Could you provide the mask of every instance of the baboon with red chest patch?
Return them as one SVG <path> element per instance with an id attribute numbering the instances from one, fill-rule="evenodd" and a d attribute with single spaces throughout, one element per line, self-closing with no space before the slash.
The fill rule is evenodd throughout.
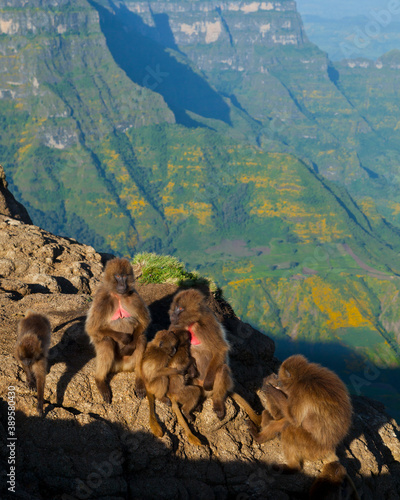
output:
<path id="1" fill-rule="evenodd" d="M 104 273 L 102 283 L 95 295 L 87 316 L 85 328 L 96 350 L 96 373 L 95 378 L 97 386 L 105 402 L 111 403 L 111 390 L 107 378 L 110 373 L 122 371 L 136 371 L 136 392 L 140 398 L 146 395 L 141 369 L 142 358 L 147 344 L 145 331 L 150 322 L 150 313 L 144 302 L 137 292 L 134 286 L 134 275 L 132 267 L 128 260 L 123 258 L 116 258 L 107 262 Z"/>

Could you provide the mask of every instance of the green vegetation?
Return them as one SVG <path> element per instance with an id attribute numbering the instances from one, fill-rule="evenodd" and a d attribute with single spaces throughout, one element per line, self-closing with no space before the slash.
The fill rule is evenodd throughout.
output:
<path id="1" fill-rule="evenodd" d="M 180 286 L 189 287 L 199 285 L 206 285 L 212 292 L 216 292 L 217 288 L 215 284 L 212 280 L 201 276 L 196 272 L 188 272 L 185 268 L 184 264 L 175 257 L 164 255 L 160 255 L 153 253 L 143 252 L 135 255 L 132 263 L 139 265 L 141 270 L 141 274 L 138 279 L 139 282 L 144 284 L 155 283 L 166 283 L 175 284 Z"/>

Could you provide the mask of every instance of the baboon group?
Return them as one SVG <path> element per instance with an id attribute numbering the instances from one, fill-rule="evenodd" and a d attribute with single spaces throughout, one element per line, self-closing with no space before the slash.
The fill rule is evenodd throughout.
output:
<path id="1" fill-rule="evenodd" d="M 272 374 L 265 379 L 262 388 L 267 404 L 261 415 L 255 412 L 247 401 L 236 392 L 229 364 L 229 347 L 224 328 L 207 304 L 206 295 L 194 288 L 179 291 L 174 297 L 169 310 L 170 326 L 168 330 L 159 330 L 151 341 L 147 343 L 146 330 L 151 320 L 149 310 L 135 288 L 133 267 L 126 258 L 114 258 L 106 264 L 101 284 L 95 294 L 87 315 L 85 329 L 96 351 L 95 382 L 105 403 L 111 403 L 112 395 L 109 380 L 110 374 L 124 371 L 135 372 L 135 392 L 140 399 L 147 395 L 149 406 L 149 426 L 154 436 L 163 437 L 163 431 L 155 415 L 155 398 L 171 406 L 192 445 L 202 446 L 202 441 L 192 433 L 188 424 L 194 421 L 193 413 L 205 399 L 211 398 L 215 414 L 220 420 L 225 417 L 225 400 L 230 395 L 249 415 L 249 431 L 257 443 L 264 443 L 279 435 L 287 471 L 297 471 L 302 469 L 305 460 L 329 459 L 310 491 L 310 499 L 337 498 L 331 495 L 341 488 L 345 480 L 351 483 L 353 498 L 359 498 L 354 486 L 336 455 L 337 447 L 348 433 L 351 424 L 352 408 L 348 391 L 339 377 L 329 369 L 308 361 L 301 355 L 293 355 L 283 362 L 277 374 Z M 16 356 L 25 371 L 29 387 L 37 390 L 37 407 L 39 414 L 43 416 L 43 398 L 51 331 L 50 323 L 47 317 L 29 310 L 17 326 Z"/>

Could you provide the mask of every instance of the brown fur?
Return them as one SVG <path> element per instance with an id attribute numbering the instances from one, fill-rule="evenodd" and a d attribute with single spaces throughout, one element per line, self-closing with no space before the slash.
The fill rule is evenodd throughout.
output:
<path id="1" fill-rule="evenodd" d="M 171 322 L 171 329 L 191 329 L 199 340 L 201 344 L 197 345 L 191 344 L 191 352 L 196 361 L 199 374 L 197 381 L 198 385 L 202 385 L 206 396 L 212 398 L 214 410 L 219 419 L 223 419 L 225 415 L 225 400 L 228 394 L 232 391 L 234 386 L 229 365 L 228 353 L 230 348 L 226 338 L 224 329 L 206 303 L 206 298 L 203 293 L 195 289 L 189 289 L 177 293 L 172 302 L 169 313 Z M 245 407 L 252 420 L 259 423 L 259 418 L 244 399 L 235 393 L 231 394 L 237 402 Z"/>
<path id="2" fill-rule="evenodd" d="M 166 330 L 162 330 L 157 333 L 152 341 L 148 343 L 142 362 L 142 372 L 146 388 L 147 396 L 149 401 L 150 421 L 150 427 L 153 433 L 159 437 L 163 437 L 163 432 L 155 416 L 155 398 L 162 400 L 165 398 L 168 391 L 169 377 L 178 373 L 176 368 L 172 368 L 168 366 L 169 362 L 177 351 L 178 343 L 178 339 L 173 333 Z"/>
<path id="3" fill-rule="evenodd" d="M 326 458 L 336 461 L 336 448 L 350 430 L 352 410 L 349 394 L 344 384 L 336 374 L 326 368 L 314 363 L 310 363 L 301 355 L 294 355 L 285 360 L 280 367 L 278 380 L 272 385 L 268 384 L 264 385 L 263 390 L 269 402 L 267 409 L 263 412 L 261 433 L 259 433 L 252 427 L 252 434 L 258 442 L 262 443 L 273 438 L 280 432 L 283 452 L 288 465 L 292 469 L 301 469 L 304 460 L 314 460 Z"/>
<path id="4" fill-rule="evenodd" d="M 134 275 L 132 267 L 128 260 L 116 258 L 107 262 L 102 283 L 95 295 L 87 316 L 85 328 L 96 350 L 96 384 L 104 400 L 109 403 L 111 402 L 111 391 L 107 378 L 111 372 L 128 371 L 136 371 L 136 391 L 139 397 L 145 397 L 145 388 L 141 372 L 141 364 L 146 345 L 145 331 L 150 322 L 150 313 L 144 302 L 135 289 L 134 284 Z M 126 317 L 111 320 L 120 306 L 131 315 Z"/>
<path id="5" fill-rule="evenodd" d="M 191 380 L 191 376 L 197 376 L 197 370 L 194 358 L 190 356 L 189 337 L 188 332 L 184 330 L 177 331 L 164 330 L 157 332 L 153 340 L 147 346 L 142 365 L 142 371 L 144 376 L 149 403 L 150 415 L 150 427 L 155 436 L 162 437 L 163 432 L 156 419 L 155 412 L 154 398 L 171 403 L 179 422 L 184 429 L 191 444 L 201 445 L 200 441 L 191 432 L 182 414 L 178 403 L 183 405 L 182 409 L 188 417 L 192 410 L 197 406 L 201 393 L 201 388 L 193 385 L 187 385 Z"/>
<path id="6" fill-rule="evenodd" d="M 358 493 L 352 480 L 348 475 L 345 468 L 339 462 L 335 461 L 325 465 L 321 473 L 312 485 L 309 494 L 309 500 L 349 500 L 353 498 L 360 500 Z"/>
<path id="7" fill-rule="evenodd" d="M 144 378 L 147 391 L 151 393 L 158 399 L 163 399 L 168 391 L 169 380 L 167 376 L 176 374 L 177 370 L 168 366 L 170 361 L 177 351 L 178 343 L 178 339 L 173 333 L 166 330 L 162 330 L 157 332 L 153 340 L 147 344 L 147 347 L 142 360 L 142 373 Z"/>
<path id="8" fill-rule="evenodd" d="M 199 375 L 197 368 L 196 362 L 190 351 L 190 336 L 187 330 L 174 330 L 170 332 L 175 335 L 178 340 L 178 346 L 176 354 L 172 357 L 168 365 L 169 367 L 174 368 L 180 372 L 169 376 L 169 385 L 167 395 L 172 402 L 178 420 L 184 429 L 189 440 L 192 444 L 200 446 L 202 444 L 198 438 L 193 435 L 183 417 L 179 408 L 178 403 L 181 405 L 182 412 L 188 420 L 192 420 L 192 411 L 198 406 L 202 391 L 200 387 L 192 384 L 193 380 Z"/>
<path id="9" fill-rule="evenodd" d="M 18 323 L 17 330 L 17 340 L 15 352 L 16 357 L 25 371 L 29 388 L 37 390 L 37 409 L 40 416 L 43 416 L 43 406 L 45 379 L 47 372 L 47 360 L 50 343 L 51 331 L 50 323 L 46 316 L 36 313 L 32 311 L 28 311 L 23 319 Z"/>

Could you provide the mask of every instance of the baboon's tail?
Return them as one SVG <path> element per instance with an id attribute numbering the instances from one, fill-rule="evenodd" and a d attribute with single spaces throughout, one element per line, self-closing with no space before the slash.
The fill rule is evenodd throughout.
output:
<path id="1" fill-rule="evenodd" d="M 249 417 L 252 422 L 258 427 L 261 425 L 261 415 L 257 414 L 246 400 L 236 392 L 234 392 L 229 395 L 236 401 L 245 411 Z"/>

